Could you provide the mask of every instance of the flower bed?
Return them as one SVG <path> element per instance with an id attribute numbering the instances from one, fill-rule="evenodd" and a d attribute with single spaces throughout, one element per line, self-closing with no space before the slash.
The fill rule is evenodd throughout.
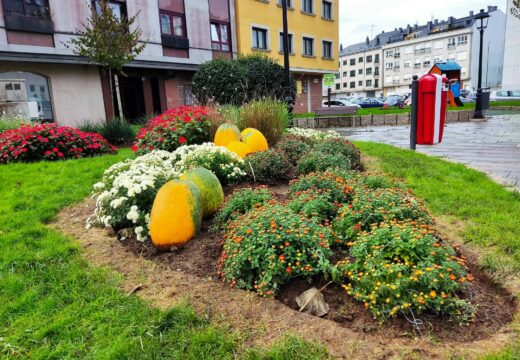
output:
<path id="1" fill-rule="evenodd" d="M 101 135 L 93 133 L 86 133 L 74 128 L 57 126 L 57 124 L 43 124 L 34 126 L 27 126 L 23 125 L 19 128 L 9 130 L 0 134 L 0 163 L 17 162 L 31 162 L 43 160 L 47 160 L 52 161 L 56 160 L 81 158 L 105 154 L 114 153 L 116 149 L 105 140 Z"/>

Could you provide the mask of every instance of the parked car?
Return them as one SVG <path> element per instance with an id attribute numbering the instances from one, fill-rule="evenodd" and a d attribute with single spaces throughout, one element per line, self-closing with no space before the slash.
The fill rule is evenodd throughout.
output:
<path id="1" fill-rule="evenodd" d="M 331 100 L 330 103 L 330 107 L 340 107 L 353 106 L 358 108 L 362 107 L 360 105 L 348 102 L 344 100 L 339 100 L 335 99 L 337 100 Z M 323 107 L 329 107 L 329 103 L 328 101 L 324 101 L 323 103 Z"/>
<path id="2" fill-rule="evenodd" d="M 384 101 L 384 105 L 389 107 L 394 106 L 399 107 L 403 107 L 404 105 L 404 103 L 405 97 L 401 95 L 391 95 L 387 97 L 388 98 Z"/>
<path id="3" fill-rule="evenodd" d="M 361 100 L 357 104 L 362 108 L 380 108 L 384 107 L 384 102 L 381 101 L 374 98 L 369 98 Z"/>
<path id="4" fill-rule="evenodd" d="M 508 100 L 520 100 L 520 90 L 518 91 L 495 91 L 491 93 L 490 99 L 491 101 Z"/>

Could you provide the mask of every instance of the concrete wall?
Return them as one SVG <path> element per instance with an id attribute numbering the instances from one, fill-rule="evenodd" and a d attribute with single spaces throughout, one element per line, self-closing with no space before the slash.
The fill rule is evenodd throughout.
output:
<path id="1" fill-rule="evenodd" d="M 61 125 L 76 126 L 87 120 L 94 123 L 99 123 L 104 121 L 105 117 L 105 112 L 100 77 L 98 68 L 94 66 L 78 65 L 62 65 L 27 63 L 20 63 L 0 62 L 0 72 L 11 71 L 23 71 L 35 73 L 49 78 L 49 86 L 55 121 Z"/>
<path id="2" fill-rule="evenodd" d="M 505 36 L 506 16 L 502 11 L 498 10 L 490 12 L 490 16 L 487 28 L 484 33 L 483 52 L 482 86 L 487 87 L 496 88 L 501 87 L 502 82 Z M 471 71 L 472 75 L 471 82 L 471 87 L 477 90 L 478 80 L 479 50 L 480 42 L 480 33 L 476 27 L 477 23 L 473 27 L 473 33 L 471 65 Z"/>
<path id="3" fill-rule="evenodd" d="M 505 90 L 520 90 L 520 7 L 514 4 L 513 0 L 508 0 L 506 11 L 507 20 L 506 25 L 504 62 L 503 69 L 503 79 L 502 88 Z"/>

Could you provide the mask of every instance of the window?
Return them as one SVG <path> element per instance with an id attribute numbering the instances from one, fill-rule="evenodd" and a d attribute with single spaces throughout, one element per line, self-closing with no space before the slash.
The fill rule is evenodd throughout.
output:
<path id="1" fill-rule="evenodd" d="M 348 76 L 348 72 L 346 71 L 343 72 L 343 77 L 347 77 Z"/>
<path id="2" fill-rule="evenodd" d="M 404 62 L 404 67 L 405 69 L 410 68 L 411 68 L 412 64 L 412 61 L 410 60 L 408 60 Z"/>
<path id="3" fill-rule="evenodd" d="M 255 49 L 267 50 L 268 49 L 267 36 L 267 31 L 268 30 L 260 28 L 254 27 L 252 29 L 252 47 Z"/>
<path id="4" fill-rule="evenodd" d="M 443 62 L 442 57 L 437 56 L 435 57 L 434 58 L 434 63 L 439 63 Z"/>
<path id="5" fill-rule="evenodd" d="M 314 12 L 314 0 L 302 0 L 302 11 L 306 13 L 313 14 Z"/>
<path id="6" fill-rule="evenodd" d="M 335 83 L 335 88 L 336 90 L 340 90 L 340 85 L 338 82 L 336 85 Z"/>
<path id="7" fill-rule="evenodd" d="M 456 46 L 456 38 L 454 37 L 448 39 L 448 48 L 452 48 Z"/>
<path id="8" fill-rule="evenodd" d="M 351 66 L 355 65 L 355 59 L 350 59 L 350 64 Z"/>
<path id="9" fill-rule="evenodd" d="M 363 69 L 358 69 L 358 74 L 361 75 L 363 74 Z"/>
<path id="10" fill-rule="evenodd" d="M 375 79 L 374 83 L 374 87 L 377 88 L 379 87 L 379 79 Z"/>
<path id="11" fill-rule="evenodd" d="M 8 15 L 12 15 L 30 17 L 49 19 L 50 17 L 50 11 L 49 7 L 48 0 L 4 0 L 3 2 L 5 14 Z"/>
<path id="12" fill-rule="evenodd" d="M 323 41 L 322 44 L 322 54 L 323 58 L 328 59 L 332 59 L 332 42 L 328 41 Z"/>
<path id="13" fill-rule="evenodd" d="M 466 35 L 462 35 L 464 36 L 458 36 L 457 41 L 457 45 L 466 45 L 468 41 L 468 36 Z"/>
<path id="14" fill-rule="evenodd" d="M 288 34 L 289 49 L 289 53 L 292 54 L 294 54 L 293 38 L 293 34 Z M 279 48 L 280 52 L 284 53 L 284 49 L 283 32 L 280 32 L 279 37 Z"/>
<path id="15" fill-rule="evenodd" d="M 375 67 L 374 70 L 374 76 L 379 76 L 379 67 Z"/>
<path id="16" fill-rule="evenodd" d="M 344 60 L 343 62 L 343 66 L 347 66 L 348 64 L 347 60 Z"/>
<path id="17" fill-rule="evenodd" d="M 211 22 L 211 27 L 212 49 L 214 50 L 223 51 L 227 52 L 231 50 L 230 41 L 230 28 L 228 23 Z"/>
<path id="18" fill-rule="evenodd" d="M 338 73 L 336 74 L 335 75 L 335 79 L 340 79 L 340 74 Z M 343 72 L 344 76 L 346 76 L 345 73 L 346 75 L 345 71 L 344 74 Z"/>
<path id="19" fill-rule="evenodd" d="M 378 64 L 380 60 L 379 55 L 380 54 L 376 54 L 374 59 L 374 63 Z"/>
<path id="20" fill-rule="evenodd" d="M 293 0 L 287 0 L 287 4 L 288 8 L 293 8 Z M 279 6 L 282 6 L 282 0 L 278 0 L 277 2 Z"/>
<path id="21" fill-rule="evenodd" d="M 314 56 L 314 39 L 306 37 L 303 37 L 303 55 L 308 56 Z"/>
<path id="22" fill-rule="evenodd" d="M 366 83 L 366 87 L 372 87 L 372 80 L 367 80 Z"/>
<path id="23" fill-rule="evenodd" d="M 423 63 L 423 67 L 430 67 L 431 65 L 431 60 L 425 60 Z"/>
<path id="24" fill-rule="evenodd" d="M 332 19 L 333 14 L 332 9 L 332 3 L 329 1 L 323 0 L 322 3 L 322 17 L 325 19 Z"/>
<path id="25" fill-rule="evenodd" d="M 394 58 L 399 58 L 400 56 L 400 49 L 396 49 L 394 53 Z"/>
<path id="26" fill-rule="evenodd" d="M 366 61 L 367 63 L 371 63 L 373 58 L 371 55 L 366 57 Z"/>
<path id="27" fill-rule="evenodd" d="M 162 11 L 160 12 L 161 26 L 161 33 L 164 35 L 174 36 L 181 37 L 186 37 L 184 15 L 182 14 L 168 12 Z"/>
<path id="28" fill-rule="evenodd" d="M 385 69 L 389 70 L 393 68 L 394 64 L 393 62 L 387 62 L 385 65 Z"/>
<path id="29" fill-rule="evenodd" d="M 120 19 L 126 16 L 125 7 L 125 6 L 124 2 L 116 0 L 109 0 L 106 2 L 108 6 L 112 11 L 114 15 L 117 19 Z M 95 3 L 96 14 L 100 14 L 101 12 L 100 4 L 98 0 L 96 0 Z M 29 1 L 34 2 L 41 1 L 39 0 L 24 0 L 27 2 Z"/>
<path id="30" fill-rule="evenodd" d="M 363 86 L 363 81 L 358 81 L 358 86 Z"/>
<path id="31" fill-rule="evenodd" d="M 348 83 L 346 82 L 345 83 L 344 81 L 343 86 L 345 89 L 348 85 Z"/>
<path id="32" fill-rule="evenodd" d="M 366 75 L 372 75 L 372 68 L 366 68 Z"/>
<path id="33" fill-rule="evenodd" d="M 356 75 L 356 74 L 355 70 L 351 70 L 350 73 L 350 77 L 355 77 Z"/>
<path id="34" fill-rule="evenodd" d="M 388 57 L 386 58 L 393 57 L 393 50 L 387 50 L 386 53 L 386 55 L 384 56 Z"/>
<path id="35" fill-rule="evenodd" d="M 355 88 L 355 82 L 350 82 L 350 88 Z"/>
<path id="36" fill-rule="evenodd" d="M 362 63 L 363 61 L 363 57 L 359 57 L 358 62 L 358 63 Z"/>

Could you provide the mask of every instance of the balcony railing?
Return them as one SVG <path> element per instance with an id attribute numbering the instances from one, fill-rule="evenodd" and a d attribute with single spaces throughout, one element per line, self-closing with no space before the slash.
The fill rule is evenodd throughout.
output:
<path id="1" fill-rule="evenodd" d="M 416 49 L 414 52 L 415 55 L 427 54 L 431 53 L 431 48 L 424 48 L 422 49 Z"/>

